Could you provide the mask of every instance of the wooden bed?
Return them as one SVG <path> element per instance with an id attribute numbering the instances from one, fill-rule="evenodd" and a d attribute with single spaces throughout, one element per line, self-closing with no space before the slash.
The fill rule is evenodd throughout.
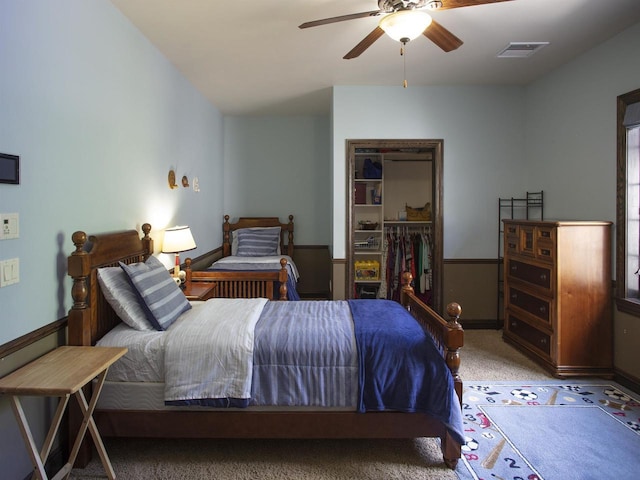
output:
<path id="1" fill-rule="evenodd" d="M 218 285 L 213 296 L 222 297 L 266 296 L 267 298 L 284 300 L 288 298 L 299 298 L 296 292 L 289 296 L 287 283 L 295 290 L 295 279 L 288 282 L 286 262 L 282 263 L 282 255 L 287 255 L 292 262 L 294 247 L 294 228 L 293 215 L 289 215 L 287 223 L 282 223 L 278 217 L 240 217 L 237 222 L 231 224 L 229 215 L 224 215 L 223 234 L 222 259 L 233 255 L 232 242 L 233 232 L 242 229 L 251 228 L 280 227 L 280 249 L 281 255 L 274 257 L 273 264 L 280 264 L 280 272 L 273 285 L 277 285 L 278 291 L 276 295 L 263 292 L 257 293 L 258 284 L 272 292 L 273 288 L 261 282 L 264 278 L 261 271 L 252 269 L 246 270 L 228 271 L 229 275 L 220 278 L 219 273 L 212 269 L 196 270 L 191 270 L 191 259 L 186 259 L 186 269 L 188 281 L 211 282 L 215 281 Z M 242 280 L 246 281 L 244 284 L 238 283 Z M 250 263 L 251 259 L 247 257 L 247 262 Z M 255 279 L 259 282 L 252 284 Z"/>
<path id="2" fill-rule="evenodd" d="M 104 437 L 191 438 L 398 438 L 439 437 L 442 441 L 443 458 L 448 467 L 454 469 L 461 454 L 461 446 L 448 432 L 443 423 L 426 414 L 391 412 L 360 413 L 352 412 L 311 412 L 253 411 L 246 409 L 242 411 L 126 411 L 96 410 L 94 417 L 99 430 Z M 98 267 L 117 266 L 119 261 L 130 263 L 145 261 L 153 251 L 153 240 L 148 236 L 152 226 L 144 223 L 142 239 L 134 229 L 90 236 L 80 231 L 71 235 L 76 249 L 68 258 L 68 273 L 73 279 L 72 296 L 73 304 L 68 317 L 68 340 L 70 345 L 95 345 L 98 340 L 121 322 L 102 295 L 97 277 Z M 403 291 L 402 303 L 421 324 L 431 333 L 440 349 L 452 374 L 458 399 L 462 397 L 462 383 L 459 373 L 460 359 L 459 350 L 463 345 L 463 330 L 457 320 L 461 310 L 457 304 L 450 304 L 447 310 L 450 320 L 446 321 L 414 296 L 408 285 Z M 83 466 L 90 460 L 91 446 L 86 444 L 78 457 L 77 466 Z M 265 272 L 262 279 L 255 282 L 273 282 L 281 272 Z M 223 280 L 228 281 L 229 272 L 210 272 L 212 281 Z M 72 413 L 70 417 L 70 430 L 72 436 L 77 429 L 79 418 Z"/>

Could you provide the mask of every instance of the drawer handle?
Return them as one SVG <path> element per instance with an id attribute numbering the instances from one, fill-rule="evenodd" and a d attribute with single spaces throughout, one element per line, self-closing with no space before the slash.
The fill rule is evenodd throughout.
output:
<path id="1" fill-rule="evenodd" d="M 544 338 L 540 340 L 540 342 L 542 345 L 546 345 L 547 344 L 547 340 L 548 339 Z"/>
<path id="2" fill-rule="evenodd" d="M 518 297 L 517 293 L 512 293 L 511 295 L 511 299 L 513 300 L 517 300 L 518 298 Z"/>
<path id="3" fill-rule="evenodd" d="M 546 313 L 547 310 L 545 306 L 540 306 L 539 310 L 541 314 L 542 313 Z"/>
<path id="4" fill-rule="evenodd" d="M 517 271 L 517 265 L 511 265 L 511 271 L 513 272 Z"/>
<path id="5" fill-rule="evenodd" d="M 550 232 L 544 231 L 542 231 L 541 234 L 542 237 L 546 237 L 549 238 L 550 236 Z"/>
<path id="6" fill-rule="evenodd" d="M 546 249 L 541 249 L 541 254 L 546 256 L 550 256 L 550 250 Z"/>
<path id="7" fill-rule="evenodd" d="M 511 324 L 512 327 L 517 327 L 518 325 L 516 321 L 512 321 Z"/>
<path id="8" fill-rule="evenodd" d="M 512 243 L 509 243 L 508 246 L 509 249 L 514 249 L 516 248 L 516 244 Z"/>
<path id="9" fill-rule="evenodd" d="M 540 280 L 545 281 L 547 279 L 547 275 L 543 273 L 544 274 L 540 274 Z"/>

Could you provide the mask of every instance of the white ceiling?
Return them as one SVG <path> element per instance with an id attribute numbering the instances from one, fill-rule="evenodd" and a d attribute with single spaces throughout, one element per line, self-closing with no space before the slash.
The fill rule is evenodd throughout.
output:
<path id="1" fill-rule="evenodd" d="M 360 85 L 401 86 L 404 78 L 400 44 L 384 35 L 358 58 L 345 61 L 342 57 L 375 28 L 380 17 L 368 17 L 305 29 L 297 28 L 303 22 L 378 9 L 377 0 L 258 0 L 252 1 L 189 0 L 110 0 L 224 115 L 264 115 L 329 113 L 331 85 Z M 421 85 L 526 85 L 566 62 L 640 21 L 640 0 L 515 0 L 506 2 L 430 12 L 435 20 L 465 42 L 458 50 L 445 53 L 423 36 L 411 41 L 406 48 L 406 76 L 409 87 Z M 511 42 L 539 42 L 551 43 L 529 58 L 496 58 L 496 54 Z"/>

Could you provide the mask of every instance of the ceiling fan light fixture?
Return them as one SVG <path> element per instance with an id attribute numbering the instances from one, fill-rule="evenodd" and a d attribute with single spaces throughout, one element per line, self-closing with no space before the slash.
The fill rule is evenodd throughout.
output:
<path id="1" fill-rule="evenodd" d="M 432 17 L 426 12 L 415 10 L 401 10 L 384 16 L 379 23 L 379 27 L 394 40 L 405 42 L 416 38 L 421 35 L 432 22 Z"/>

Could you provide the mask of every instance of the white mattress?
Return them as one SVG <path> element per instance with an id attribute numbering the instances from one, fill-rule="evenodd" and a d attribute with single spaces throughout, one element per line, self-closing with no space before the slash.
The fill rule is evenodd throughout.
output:
<path id="1" fill-rule="evenodd" d="M 231 410 L 276 411 L 355 411 L 354 407 L 347 408 L 341 407 L 286 407 L 270 406 L 258 407 L 254 406 L 244 409 L 222 408 L 224 409 L 196 406 L 165 406 L 164 401 L 164 382 L 121 382 L 105 381 L 101 394 L 98 400 L 96 408 L 100 410 L 214 410 L 227 411 Z"/>

